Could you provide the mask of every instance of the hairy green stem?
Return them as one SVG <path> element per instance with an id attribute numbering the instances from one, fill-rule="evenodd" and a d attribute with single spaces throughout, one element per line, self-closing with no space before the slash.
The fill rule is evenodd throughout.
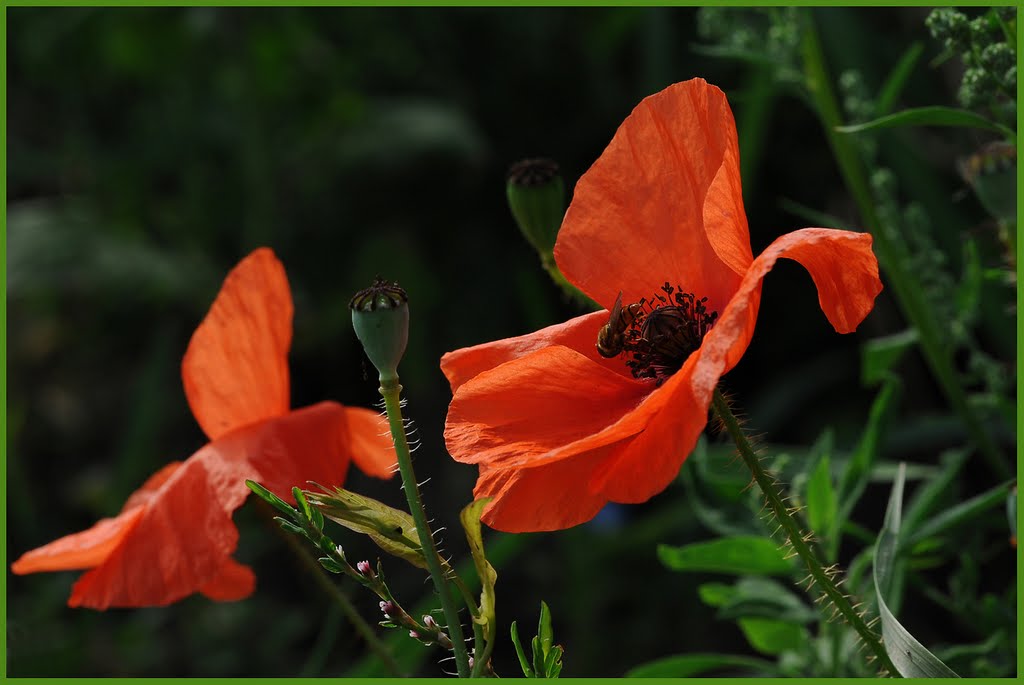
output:
<path id="1" fill-rule="evenodd" d="M 453 651 L 459 677 L 469 677 L 470 671 L 468 656 L 457 609 L 453 601 L 422 502 L 406 435 L 400 403 L 401 386 L 396 375 L 392 378 L 381 378 L 380 393 L 383 397 L 390 430 L 393 440 L 404 491 L 431 577 L 438 593 L 453 646 Z"/>
<path id="2" fill-rule="evenodd" d="M 796 555 L 800 558 L 811 577 L 828 601 L 857 633 L 887 671 L 894 676 L 899 676 L 880 641 L 879 636 L 870 629 L 855 608 L 851 605 L 848 597 L 840 591 L 834 582 L 835 572 L 824 568 L 809 543 L 811 537 L 794 518 L 785 504 L 781 489 L 773 477 L 762 468 L 759 460 L 737 420 L 720 391 L 716 387 L 712 400 L 713 408 L 737 446 L 738 451 L 765 497 L 767 504 Z"/>
<path id="3" fill-rule="evenodd" d="M 874 237 L 874 248 L 901 309 L 919 334 L 919 344 L 926 360 L 953 409 L 960 415 L 971 437 L 995 474 L 1001 479 L 1012 477 L 1005 457 L 993 440 L 968 400 L 966 393 L 956 374 L 951 353 L 945 343 L 948 337 L 942 330 L 913 273 L 906 267 L 905 248 L 886 232 L 880 222 L 863 161 L 851 138 L 837 130 L 843 123 L 837 99 L 832 89 L 819 37 L 812 17 L 807 13 L 805 17 L 802 48 L 807 88 L 842 175 L 858 207 L 866 228 Z"/>
<path id="4" fill-rule="evenodd" d="M 388 647 L 380 640 L 374 631 L 358 612 L 347 595 L 329 578 L 321 565 L 310 553 L 304 544 L 295 536 L 285 531 L 275 522 L 271 521 L 273 527 L 308 571 L 319 588 L 332 599 L 370 648 L 380 659 L 387 669 L 400 678 L 407 676 Z M 259 500 L 258 505 L 269 521 L 274 517 L 274 511 L 265 502 Z"/>

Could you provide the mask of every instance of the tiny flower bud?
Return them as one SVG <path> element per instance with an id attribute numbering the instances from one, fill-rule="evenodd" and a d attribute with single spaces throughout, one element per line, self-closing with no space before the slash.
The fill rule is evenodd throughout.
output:
<path id="1" fill-rule="evenodd" d="M 409 636 L 412 638 L 416 639 L 420 639 L 420 635 L 416 631 L 412 630 L 409 631 Z"/>
<path id="2" fill-rule="evenodd" d="M 542 256 L 551 254 L 565 212 L 564 185 L 557 163 L 547 158 L 524 159 L 511 166 L 507 175 L 506 191 L 510 210 L 521 231 L 527 239 Z"/>
<path id="3" fill-rule="evenodd" d="M 422 618 L 423 625 L 431 629 L 437 629 L 438 625 L 434 618 L 429 615 L 424 615 Z"/>
<path id="4" fill-rule="evenodd" d="M 391 601 L 381 601 L 379 604 L 380 608 L 386 617 L 390 619 L 394 617 L 393 615 L 396 613 L 397 609 L 396 605 Z"/>
<path id="5" fill-rule="evenodd" d="M 406 349 L 408 338 L 409 314 L 407 293 L 397 284 L 377 278 L 371 286 L 355 294 L 349 304 L 352 314 L 353 328 L 367 355 L 378 371 L 381 381 L 390 380 L 398 381 L 397 367 Z"/>
<path id="6" fill-rule="evenodd" d="M 375 577 L 375 574 L 370 563 L 364 560 L 357 563 L 356 567 L 359 573 L 371 579 Z"/>

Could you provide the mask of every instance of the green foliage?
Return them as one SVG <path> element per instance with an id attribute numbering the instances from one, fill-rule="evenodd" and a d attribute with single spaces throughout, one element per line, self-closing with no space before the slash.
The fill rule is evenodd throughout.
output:
<path id="1" fill-rule="evenodd" d="M 712 541 L 693 543 L 682 547 L 658 546 L 658 556 L 667 567 L 676 571 L 703 571 L 738 574 L 759 573 L 771 575 L 788 575 L 794 573 L 794 564 L 785 558 L 777 543 L 764 537 L 747 536 L 721 537 Z"/>
<path id="2" fill-rule="evenodd" d="M 537 633 L 531 642 L 531 649 L 532 659 L 528 658 L 520 640 L 516 622 L 511 623 L 511 637 L 524 676 L 528 678 L 558 678 L 562 668 L 561 658 L 564 650 L 560 645 L 553 644 L 553 635 L 550 612 L 546 603 L 542 601 Z"/>

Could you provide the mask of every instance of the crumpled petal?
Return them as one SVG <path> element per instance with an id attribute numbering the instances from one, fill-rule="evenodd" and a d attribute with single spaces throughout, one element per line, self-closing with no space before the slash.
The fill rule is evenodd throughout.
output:
<path id="1" fill-rule="evenodd" d="M 324 402 L 277 418 L 238 429 L 202 448 L 166 478 L 147 503 L 125 512 L 136 519 L 125 528 L 103 561 L 76 582 L 68 605 L 96 608 L 167 605 L 197 591 L 216 598 L 239 599 L 251 594 L 254 584 L 251 571 L 229 558 L 237 546 L 238 532 L 230 517 L 250 493 L 244 479 L 253 479 L 285 499 L 293 501 L 290 489 L 311 479 L 328 486 L 341 484 L 348 466 L 351 443 L 345 408 L 335 402 Z M 70 544 L 76 536 L 65 538 Z"/>
<path id="2" fill-rule="evenodd" d="M 453 394 L 467 381 L 486 371 L 540 349 L 556 345 L 567 347 L 608 368 L 629 376 L 625 366 L 603 358 L 595 351 L 598 331 L 608 322 L 609 312 L 605 310 L 580 316 L 560 324 L 553 325 L 526 335 L 503 339 L 457 350 L 444 354 L 441 360 L 441 368 L 450 383 Z"/>
<path id="3" fill-rule="evenodd" d="M 575 451 L 572 447 L 575 442 L 604 431 L 634 409 L 649 392 L 648 385 L 608 370 L 568 347 L 551 346 L 512 360 L 476 376 L 459 387 L 450 405 L 445 430 L 445 441 L 453 458 L 464 463 L 485 463 L 492 468 L 529 464 L 560 448 L 559 458 L 565 458 L 574 452 L 595 447 L 592 443 Z M 634 425 L 604 439 L 606 445 L 642 428 Z"/>
<path id="4" fill-rule="evenodd" d="M 688 291 L 708 296 L 710 309 L 721 309 L 735 290 L 752 258 L 740 187 L 738 146 L 734 120 L 724 92 L 698 78 L 671 86 L 643 100 L 624 121 L 601 156 L 578 181 L 553 251 L 557 264 L 567 279 L 608 309 L 621 289 L 626 304 L 650 297 L 666 279 Z"/>
<path id="5" fill-rule="evenodd" d="M 607 497 L 580 487 L 590 479 L 593 472 L 615 457 L 622 443 L 612 443 L 568 458 L 550 462 L 531 468 L 512 468 L 504 469 L 481 466 L 480 476 L 474 491 L 474 499 L 489 497 L 493 498 L 480 519 L 492 528 L 510 533 L 558 530 L 568 528 L 591 520 L 608 501 Z"/>
<path id="6" fill-rule="evenodd" d="M 397 467 L 397 460 L 386 419 L 376 412 L 358 407 L 346 407 L 345 410 L 351 455 L 355 464 L 363 473 L 378 478 L 387 479 L 393 476 Z"/>
<path id="7" fill-rule="evenodd" d="M 752 337 L 759 307 L 762 280 L 779 257 L 796 260 L 807 269 L 818 289 L 820 306 L 833 326 L 840 333 L 851 333 L 873 308 L 874 300 L 883 288 L 878 273 L 877 259 L 871 249 L 872 239 L 871 234 L 821 228 L 806 228 L 780 236 L 752 263 L 739 288 L 713 327 L 704 338 L 693 377 L 693 392 L 698 401 L 706 405 L 720 377 L 736 365 L 748 346 Z"/>
<path id="8" fill-rule="evenodd" d="M 666 488 L 677 475 L 681 466 L 692 451 L 707 422 L 710 397 L 696 398 L 692 390 L 691 375 L 699 357 L 695 352 L 679 371 L 671 377 L 644 403 L 650 406 L 644 417 L 644 429 L 624 444 L 615 456 L 596 469 L 588 483 L 588 490 L 599 493 L 609 500 L 621 503 L 638 503 L 646 501 Z"/>
<path id="9" fill-rule="evenodd" d="M 11 565 L 12 572 L 19 575 L 39 572 L 86 569 L 91 568 L 103 562 L 137 523 L 144 510 L 140 505 L 123 511 L 116 517 L 102 519 L 85 531 L 65 536 L 38 548 L 28 551 Z"/>
<path id="10" fill-rule="evenodd" d="M 259 248 L 241 261 L 228 275 L 209 312 L 192 336 L 182 364 L 182 374 L 185 392 L 194 416 L 208 437 L 213 440 L 238 427 L 285 414 L 289 408 L 289 373 L 287 356 L 291 341 L 293 308 L 290 290 L 283 266 L 269 248 Z"/>

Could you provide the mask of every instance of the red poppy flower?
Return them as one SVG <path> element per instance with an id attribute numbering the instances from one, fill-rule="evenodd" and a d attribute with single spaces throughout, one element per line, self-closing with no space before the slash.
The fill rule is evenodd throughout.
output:
<path id="1" fill-rule="evenodd" d="M 448 449 L 456 460 L 481 466 L 474 496 L 494 498 L 482 518 L 492 527 L 510 532 L 552 530 L 574 526 L 593 517 L 607 502 L 640 503 L 663 490 L 676 475 L 707 421 L 709 401 L 720 377 L 735 366 L 751 341 L 759 305 L 762 279 L 780 257 L 798 261 L 811 273 L 824 314 L 839 333 L 852 332 L 870 311 L 881 287 L 870 235 L 818 228 L 802 229 L 777 238 L 756 260 L 752 255 L 741 193 L 738 144 L 733 117 L 723 92 L 699 79 L 674 85 L 642 101 L 625 120 L 602 155 L 577 184 L 554 248 L 556 263 L 569 281 L 611 311 L 621 293 L 618 317 L 604 310 L 522 336 L 447 353 L 440 362 L 453 390 L 445 432 Z M 608 359 L 595 348 L 605 324 L 606 353 L 622 352 Z"/>
<path id="2" fill-rule="evenodd" d="M 253 592 L 255 581 L 252 570 L 232 559 L 239 536 L 230 516 L 250 494 L 244 479 L 255 479 L 283 498 L 291 500 L 291 488 L 309 481 L 342 484 L 351 459 L 367 474 L 387 479 L 391 474 L 395 458 L 389 442 L 380 436 L 377 413 L 328 401 L 290 411 L 287 354 L 291 342 L 293 305 L 284 269 L 271 250 L 261 247 L 232 269 L 206 317 L 193 335 L 183 361 L 182 373 L 186 395 L 194 415 L 211 442 L 183 462 L 172 462 L 150 477 L 127 501 L 118 516 L 101 520 L 88 530 L 65 537 L 23 555 L 12 566 L 13 573 L 89 569 L 75 584 L 68 605 L 96 608 L 166 605 L 196 592 L 219 601 L 240 600 Z"/>

